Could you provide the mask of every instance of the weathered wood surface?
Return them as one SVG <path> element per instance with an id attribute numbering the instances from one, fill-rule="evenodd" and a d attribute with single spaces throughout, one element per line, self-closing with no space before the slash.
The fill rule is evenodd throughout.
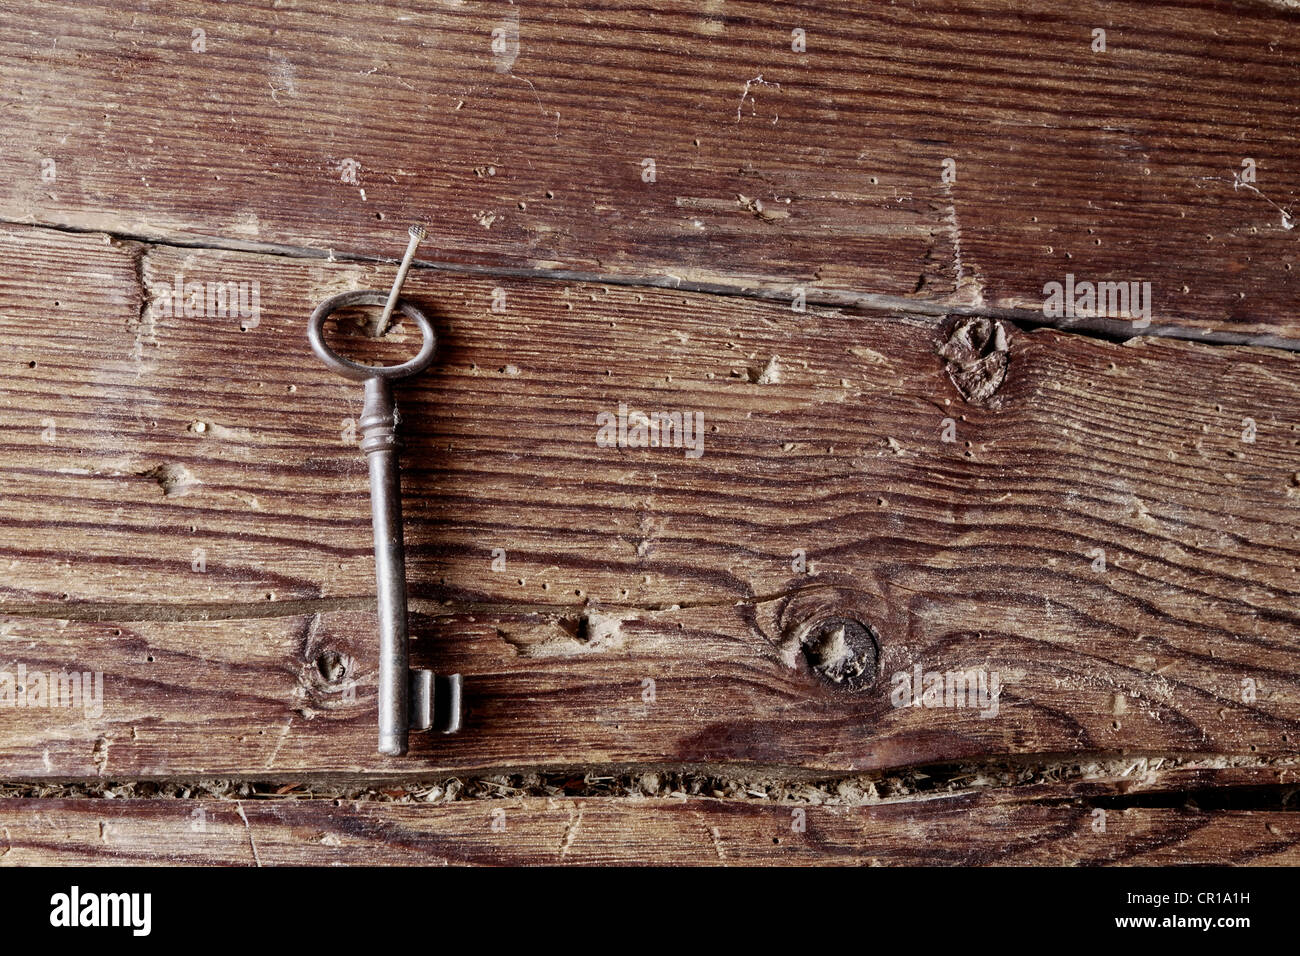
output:
<path id="1" fill-rule="evenodd" d="M 45 797 L 0 799 L 0 862 L 403 863 L 1300 863 L 1290 805 L 1300 727 L 1300 366 L 1293 212 L 1300 195 L 1297 12 L 1278 3 L 950 0 L 810 9 L 762 2 L 441 5 L 181 3 L 45 5 L 0 1 L 0 443 L 0 780 Z M 365 465 L 353 435 L 362 393 L 312 358 L 302 333 L 309 309 L 334 291 L 385 287 L 408 221 L 427 221 L 432 234 L 406 292 L 437 319 L 438 368 L 400 391 L 415 664 L 466 676 L 463 733 L 420 740 L 403 760 L 375 756 L 373 584 Z M 319 799 L 67 799 L 61 781 L 249 779 L 280 787 L 397 787 L 446 774 L 676 772 L 688 768 L 731 780 L 722 799 L 538 796 L 431 804 Z M 1039 328 L 1045 282 L 1150 281 L 1153 337 L 1122 343 Z M 596 416 L 620 409 L 703 416 L 703 452 L 599 445 Z M 895 676 L 915 672 L 997 674 L 998 711 L 894 706 Z M 257 315 L 170 314 L 164 299 L 175 281 L 258 284 Z M 102 701 L 52 708 L 32 699 L 48 677 L 102 673 Z M 747 798 L 737 780 L 804 781 L 831 805 Z M 858 620 L 875 631 L 879 660 L 851 645 L 809 637 L 810 624 Z M 339 335 L 370 356 L 415 348 L 410 327 L 378 345 Z M 1114 338 L 1134 330 L 1123 317 L 1076 323 Z"/>
<path id="2" fill-rule="evenodd" d="M 897 300 L 1036 311 L 1048 281 L 1151 281 L 1156 325 L 1297 339 L 1294 210 L 1300 191 L 1300 39 L 1295 11 L 1273 2 L 1013 2 L 985 0 L 809 7 L 734 0 L 603 4 L 468 2 L 418 10 L 391 3 L 305 4 L 266 10 L 262 4 L 164 2 L 129 8 L 103 0 L 66 6 L 0 1 L 0 139 L 0 219 L 193 241 L 279 245 L 373 256 L 395 255 L 394 224 L 427 219 L 435 231 L 427 258 L 463 267 L 582 272 L 623 279 L 750 290 L 788 299 L 797 285 L 822 302 Z M 941 181 L 943 160 L 956 160 L 956 182 Z M 1255 161 L 1255 181 L 1238 185 L 1247 158 Z M 1106 52 L 1094 51 L 1094 29 L 1106 30 Z M 806 50 L 796 53 L 793 29 L 805 30 Z"/>
<path id="3" fill-rule="evenodd" d="M 0 864 L 84 865 L 128 863 L 138 865 L 211 864 L 250 866 L 354 864 L 367 865 L 611 865 L 1121 865 L 1200 864 L 1275 865 L 1300 863 L 1300 823 L 1294 813 L 1275 811 L 1200 811 L 1192 808 L 1109 810 L 1101 818 L 1092 807 L 1063 804 L 1002 804 L 967 798 L 869 807 L 793 806 L 693 799 L 579 800 L 530 798 L 463 802 L 440 806 L 307 800 L 257 801 L 28 799 L 0 801 Z"/>
<path id="4" fill-rule="evenodd" d="M 1300 731 L 1300 653 L 1295 578 L 1300 527 L 1300 359 L 1287 353 L 1150 340 L 1121 345 L 1056 332 L 1007 330 L 1007 375 L 962 380 L 993 393 L 983 404 L 964 402 L 938 353 L 946 332 L 932 321 L 646 289 L 413 274 L 408 293 L 438 316 L 443 352 L 438 368 L 400 392 L 407 446 L 404 481 L 417 664 L 466 675 L 469 712 L 464 734 L 425 740 L 402 762 L 374 756 L 371 542 L 364 461 L 341 427 L 360 413 L 360 391 L 310 356 L 302 330 L 309 307 L 334 290 L 385 284 L 372 267 L 259 255 L 137 246 L 19 227 L 0 233 L 0 329 L 13 344 L 0 393 L 4 664 L 44 672 L 103 671 L 103 713 L 0 707 L 0 767 L 6 777 L 151 777 L 215 773 L 397 773 L 501 767 L 728 762 L 843 772 L 1006 754 L 1119 752 L 1288 756 Z M 879 679 L 857 690 L 824 678 L 798 644 L 800 626 L 842 614 L 868 623 L 880 637 Z M 704 414 L 705 450 L 599 448 L 595 416 L 619 406 Z M 995 670 L 1004 682 L 999 712 L 890 706 L 893 673 Z M 260 320 L 162 316 L 156 300 L 177 274 L 195 281 L 259 281 Z M 505 289 L 505 314 L 490 311 L 495 288 Z M 808 571 L 794 571 L 792 551 L 807 551 Z M 506 550 L 505 570 L 492 571 L 493 548 Z"/>

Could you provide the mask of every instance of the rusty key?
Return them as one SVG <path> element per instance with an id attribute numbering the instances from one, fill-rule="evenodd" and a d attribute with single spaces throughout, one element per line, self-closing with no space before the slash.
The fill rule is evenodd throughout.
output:
<path id="1" fill-rule="evenodd" d="M 402 281 L 400 276 L 390 297 L 372 290 L 346 292 L 327 299 L 316 307 L 309 320 L 308 337 L 314 353 L 330 368 L 344 377 L 364 382 L 364 403 L 359 425 L 362 450 L 368 458 L 374 539 L 380 654 L 378 689 L 379 723 L 379 753 L 399 756 L 408 752 L 408 731 L 436 729 L 447 734 L 459 730 L 461 675 L 435 676 L 429 670 L 409 669 L 406 576 L 396 427 L 399 419 L 393 396 L 392 383 L 421 373 L 433 360 L 437 337 L 428 318 L 410 302 L 395 298 Z M 340 309 L 365 305 L 385 306 L 386 302 L 419 327 L 423 337 L 421 351 L 408 362 L 391 366 L 368 366 L 340 356 L 324 342 L 323 327 L 329 316 Z"/>

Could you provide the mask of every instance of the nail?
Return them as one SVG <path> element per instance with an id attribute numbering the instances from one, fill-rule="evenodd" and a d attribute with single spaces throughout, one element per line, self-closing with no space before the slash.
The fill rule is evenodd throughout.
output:
<path id="1" fill-rule="evenodd" d="M 386 332 L 392 313 L 396 306 L 401 289 L 413 260 L 415 252 L 420 242 L 427 234 L 423 226 L 413 225 L 409 229 L 410 241 L 399 267 L 393 286 L 381 315 L 373 327 L 372 337 L 379 338 Z"/>

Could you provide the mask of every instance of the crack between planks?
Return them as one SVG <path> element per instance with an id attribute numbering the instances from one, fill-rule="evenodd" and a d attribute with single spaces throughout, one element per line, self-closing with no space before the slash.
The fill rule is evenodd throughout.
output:
<path id="1" fill-rule="evenodd" d="M 785 770 L 726 765 L 715 767 L 664 766 L 519 770 L 433 777 L 340 782 L 326 775 L 301 774 L 284 780 L 230 778 L 159 781 L 40 780 L 0 782 L 0 799 L 156 799 L 229 801 L 242 816 L 244 801 L 269 802 L 292 800 L 331 801 L 358 804 L 441 804 L 528 798 L 587 800 L 700 799 L 750 805 L 813 805 L 839 807 L 906 805 L 978 797 L 1003 803 L 1068 804 L 1108 808 L 1194 806 L 1219 809 L 1266 809 L 1300 812 L 1300 756 L 1266 758 L 1236 755 L 1174 755 L 1094 754 L 1004 756 L 861 773 L 831 775 L 792 768 Z M 1221 776 L 1235 770 L 1245 775 L 1236 783 Z M 575 834 L 581 817 L 569 823 Z"/>
<path id="2" fill-rule="evenodd" d="M 1113 342 L 1122 342 L 1137 338 L 1169 338 L 1207 345 L 1265 348 L 1300 353 L 1300 340 L 1272 334 L 1199 329 L 1156 323 L 1136 331 L 1128 321 L 1100 317 L 1049 319 L 1038 310 L 950 304 L 895 295 L 851 290 L 813 287 L 803 293 L 808 306 L 897 313 L 938 321 L 954 315 L 1000 319 L 1023 328 L 1040 328 Z M 599 284 L 633 288 L 650 288 L 789 304 L 790 292 L 784 289 L 686 280 L 670 274 L 641 275 L 527 267 L 492 266 L 414 259 L 410 268 L 443 274 Z M 0 224 L 80 235 L 102 235 L 121 243 L 139 243 L 149 246 L 246 253 L 335 262 L 396 264 L 395 258 L 213 236 L 181 237 L 29 221 L 0 217 Z M 149 302 L 141 283 L 142 310 Z M 791 290 L 802 283 L 790 280 Z"/>

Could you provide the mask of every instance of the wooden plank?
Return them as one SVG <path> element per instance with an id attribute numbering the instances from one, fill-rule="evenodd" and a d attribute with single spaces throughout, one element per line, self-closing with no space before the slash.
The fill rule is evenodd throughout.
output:
<path id="1" fill-rule="evenodd" d="M 0 767 L 6 777 L 161 776 L 190 773 L 383 773 L 499 767 L 731 762 L 843 772 L 1006 754 L 1118 752 L 1288 756 L 1300 731 L 1295 574 L 1300 525 L 1300 426 L 1294 404 L 1300 359 L 1280 352 L 1149 341 L 1125 346 L 1043 330 L 986 336 L 953 335 L 927 321 L 651 290 L 416 274 L 409 294 L 437 314 L 444 349 L 437 371 L 403 388 L 406 508 L 418 663 L 467 675 L 470 715 L 466 734 L 422 742 L 409 762 L 373 756 L 371 562 L 364 462 L 340 426 L 359 414 L 360 391 L 315 362 L 301 334 L 307 311 L 330 291 L 383 284 L 368 266 L 122 244 L 18 228 L 1 235 L 0 330 L 15 344 L 0 393 L 4 665 L 104 673 L 103 712 L 0 707 Z M 620 405 L 704 415 L 706 443 L 698 459 L 681 448 L 604 448 L 596 443 L 596 415 Z M 996 719 L 967 708 L 891 707 L 895 679 L 920 666 L 923 673 L 981 669 L 1004 682 Z M 259 282 L 259 319 L 162 315 L 160 298 L 174 280 Z M 806 629 L 837 617 L 873 628 L 880 653 L 873 680 L 846 682 Z M 54 306 L 48 272 L 67 276 Z M 506 313 L 491 312 L 495 289 L 505 290 Z M 494 548 L 506 551 L 506 570 L 492 570 Z"/>
<path id="2" fill-rule="evenodd" d="M 1300 862 L 1300 833 L 1295 814 L 1282 811 L 1200 811 L 1193 809 L 1130 809 L 1105 812 L 1103 831 L 1093 807 L 1062 805 L 999 805 L 964 799 L 860 807 L 798 806 L 691 799 L 581 800 L 531 798 L 472 801 L 438 805 L 297 800 L 261 801 L 16 799 L 0 801 L 1 864 L 16 865 L 431 865 L 953 865 L 1146 865 L 1179 864 L 1290 865 Z"/>
<path id="3" fill-rule="evenodd" d="M 1288 94 L 1300 77 L 1295 13 L 1280 4 L 1181 0 L 1166 3 L 1058 0 L 1028 9 L 1006 0 L 964 0 L 817 10 L 768 2 L 644 3 L 455 3 L 415 12 L 397 3 L 332 4 L 326 30 L 316 9 L 237 3 L 157 3 L 127 12 L 108 0 L 79 4 L 76 19 L 54 6 L 0 2 L 0 62 L 9 81 L 0 93 L 0 219 L 151 236 L 394 256 L 406 221 L 431 221 L 430 259 L 451 265 L 593 275 L 761 292 L 787 300 L 798 286 L 819 302 L 889 301 L 1039 311 L 1048 281 L 1150 281 L 1154 325 L 1298 340 L 1293 214 L 1300 191 L 1300 104 Z M 956 161 L 956 182 L 942 181 L 944 160 Z M 1093 51 L 1096 29 L 1106 30 L 1106 52 Z M 1253 159 L 1254 182 L 1235 181 Z"/>
<path id="4" fill-rule="evenodd" d="M 1011 754 L 1122 752 L 1285 757 L 1293 754 L 1298 695 L 1295 678 L 1263 663 L 1234 658 L 1207 664 L 1196 649 L 1169 652 L 1162 673 L 1144 673 L 1119 651 L 1071 645 L 1034 647 L 1026 637 L 953 633 L 924 617 L 913 645 L 882 638 L 881 676 L 854 694 L 821 679 L 805 656 L 778 646 L 789 638 L 776 622 L 785 601 L 743 608 L 629 614 L 611 634 L 586 643 L 568 633 L 580 618 L 559 613 L 512 614 L 491 608 L 414 620 L 416 664 L 465 674 L 467 715 L 461 735 L 417 738 L 409 757 L 394 761 L 374 755 L 376 650 L 371 616 L 359 612 L 236 621 L 70 623 L 28 618 L 4 618 L 3 670 L 11 674 L 103 673 L 103 691 L 90 705 L 0 707 L 6 778 L 162 779 L 200 775 L 371 774 L 388 776 L 512 767 L 739 765 L 828 772 L 870 770 Z M 998 673 L 1003 685 L 998 711 L 893 707 L 891 677 L 919 665 L 928 672 L 978 669 Z M 1240 700 L 1241 675 L 1258 675 L 1260 699 L 1249 705 Z M 816 615 L 841 612 L 825 593 L 814 593 Z"/>

